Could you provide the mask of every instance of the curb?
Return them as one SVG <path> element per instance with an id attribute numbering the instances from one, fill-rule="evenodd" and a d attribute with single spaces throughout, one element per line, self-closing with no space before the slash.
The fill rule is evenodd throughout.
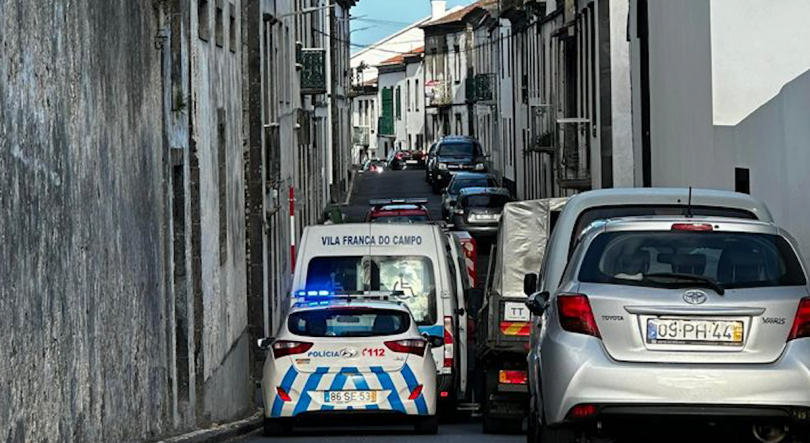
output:
<path id="1" fill-rule="evenodd" d="M 222 443 L 247 434 L 259 429 L 263 423 L 263 413 L 259 411 L 248 418 L 238 421 L 213 427 L 213 428 L 199 430 L 160 441 L 157 443 Z"/>

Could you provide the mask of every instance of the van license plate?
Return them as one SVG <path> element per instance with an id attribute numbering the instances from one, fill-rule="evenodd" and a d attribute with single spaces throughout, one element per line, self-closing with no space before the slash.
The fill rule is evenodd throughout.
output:
<path id="1" fill-rule="evenodd" d="M 687 344 L 733 346 L 742 346 L 744 334 L 743 321 L 711 320 L 685 319 L 658 319 L 647 319 L 647 344 Z"/>
<path id="2" fill-rule="evenodd" d="M 331 404 L 372 404 L 377 402 L 377 391 L 326 391 L 324 394 L 324 403 Z"/>

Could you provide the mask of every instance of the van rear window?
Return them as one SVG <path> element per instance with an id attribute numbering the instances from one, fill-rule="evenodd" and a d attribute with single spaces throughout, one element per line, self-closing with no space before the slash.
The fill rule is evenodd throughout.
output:
<path id="1" fill-rule="evenodd" d="M 326 290 L 338 293 L 361 293 L 367 291 L 402 291 L 403 295 L 398 299 L 408 306 L 419 325 L 435 324 L 436 318 L 436 288 L 433 264 L 430 258 L 423 256 L 324 256 L 311 259 L 308 265 L 306 284 L 306 290 Z"/>
<path id="2" fill-rule="evenodd" d="M 301 336 L 316 337 L 367 337 L 397 335 L 406 332 L 410 327 L 410 320 L 407 313 L 400 311 L 363 308 L 331 308 L 296 312 L 290 315 L 288 321 L 288 328 L 291 333 Z"/>

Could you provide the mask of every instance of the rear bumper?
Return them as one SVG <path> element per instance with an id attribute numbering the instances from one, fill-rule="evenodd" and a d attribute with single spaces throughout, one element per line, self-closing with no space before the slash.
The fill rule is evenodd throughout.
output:
<path id="1" fill-rule="evenodd" d="M 493 237 L 497 235 L 498 229 L 498 225 L 479 225 L 467 223 L 464 217 L 459 217 L 455 216 L 452 218 L 455 229 L 467 231 L 472 235 L 478 237 Z"/>
<path id="2" fill-rule="evenodd" d="M 543 343 L 540 366 L 544 414 L 549 424 L 556 424 L 566 421 L 570 410 L 576 405 L 585 404 L 596 405 L 601 414 L 628 417 L 639 415 L 681 416 L 690 409 L 698 411 L 714 411 L 719 415 L 754 417 L 770 414 L 782 414 L 786 411 L 810 409 L 810 361 L 806 357 L 810 352 L 810 340 L 800 340 L 789 343 L 782 357 L 777 362 L 769 364 L 673 364 L 616 362 L 607 355 L 601 341 L 589 337 L 567 334 L 564 340 L 548 336 Z M 690 414 L 698 418 L 702 414 Z"/>
<path id="3" fill-rule="evenodd" d="M 265 403 L 265 418 L 290 418 L 319 413 L 358 412 L 389 413 L 414 416 L 435 415 L 437 397 L 435 367 L 430 359 L 424 359 L 417 368 L 413 365 L 406 364 L 400 371 L 390 372 L 374 369 L 372 373 L 344 372 L 328 372 L 324 369 L 309 373 L 301 373 L 290 367 L 280 374 L 275 374 L 266 369 L 262 385 Z M 376 391 L 377 400 L 374 404 L 354 405 L 336 405 L 325 402 L 325 392 L 330 391 Z M 409 397 L 417 385 L 422 385 L 422 393 L 412 401 Z M 280 386 L 290 397 L 289 401 L 283 400 L 277 390 Z"/>

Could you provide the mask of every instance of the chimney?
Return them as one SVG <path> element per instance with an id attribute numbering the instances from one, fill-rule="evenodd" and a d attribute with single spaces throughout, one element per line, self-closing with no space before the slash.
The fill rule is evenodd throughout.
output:
<path id="1" fill-rule="evenodd" d="M 446 0 L 431 0 L 432 13 L 431 14 L 431 20 L 435 20 L 442 17 L 446 14 Z"/>

